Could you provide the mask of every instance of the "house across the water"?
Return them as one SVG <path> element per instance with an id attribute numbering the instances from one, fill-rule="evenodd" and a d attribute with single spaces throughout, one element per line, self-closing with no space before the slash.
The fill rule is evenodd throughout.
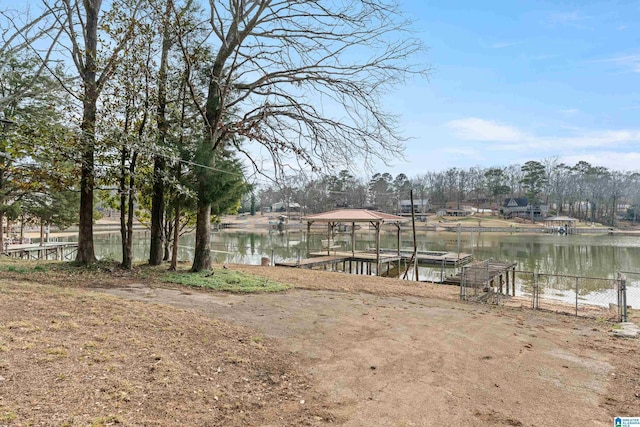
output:
<path id="1" fill-rule="evenodd" d="M 422 214 L 426 213 L 430 208 L 430 204 L 429 199 L 421 199 L 415 200 L 414 198 L 413 205 L 413 210 L 415 214 Z M 398 205 L 398 215 L 410 215 L 412 210 L 411 209 L 411 200 L 399 200 Z"/>
<path id="2" fill-rule="evenodd" d="M 516 217 L 531 218 L 532 214 L 534 218 L 545 218 L 548 214 L 548 205 L 542 204 L 531 205 L 527 198 L 517 198 L 514 197 L 510 198 L 506 198 L 500 210 L 500 214 L 507 218 Z"/>

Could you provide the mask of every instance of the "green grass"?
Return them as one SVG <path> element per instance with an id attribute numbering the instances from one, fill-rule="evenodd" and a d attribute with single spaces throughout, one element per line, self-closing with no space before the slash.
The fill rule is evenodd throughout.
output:
<path id="1" fill-rule="evenodd" d="M 262 277 L 230 270 L 217 269 L 212 272 L 207 272 L 191 273 L 187 272 L 167 273 L 162 279 L 162 281 L 200 288 L 237 293 L 280 292 L 291 288 L 291 285 L 281 283 Z"/>
<path id="2" fill-rule="evenodd" d="M 21 273 L 42 272 L 47 271 L 47 267 L 40 265 L 36 265 L 30 268 L 29 266 L 6 265 L 2 265 L 4 266 L 0 266 L 0 270 L 3 270 L 9 272 L 17 273 Z"/>

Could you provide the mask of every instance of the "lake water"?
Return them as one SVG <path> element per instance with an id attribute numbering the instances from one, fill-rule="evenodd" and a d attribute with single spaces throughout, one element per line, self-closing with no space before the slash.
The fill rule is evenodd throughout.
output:
<path id="1" fill-rule="evenodd" d="M 625 272 L 630 286 L 628 298 L 633 306 L 640 307 L 640 238 L 632 236 L 594 235 L 569 235 L 506 233 L 462 233 L 459 242 L 457 232 L 434 232 L 418 231 L 418 250 L 451 251 L 474 254 L 475 259 L 491 259 L 518 262 L 518 270 L 560 275 L 615 278 L 618 272 Z M 268 257 L 274 261 L 295 260 L 299 257 L 304 257 L 307 251 L 307 235 L 302 231 L 292 231 L 283 233 L 271 232 L 224 231 L 212 234 L 211 242 L 212 256 L 215 263 L 260 264 L 261 257 Z M 96 255 L 101 258 L 107 257 L 121 260 L 119 233 L 95 236 Z M 148 233 L 137 233 L 134 246 L 134 256 L 136 260 L 146 260 L 148 256 Z M 356 251 L 375 247 L 375 234 L 374 230 L 360 231 L 356 234 Z M 181 260 L 193 260 L 194 235 L 184 235 L 180 241 L 179 256 Z M 397 248 L 396 232 L 383 232 L 381 236 L 381 248 Z M 321 250 L 321 241 L 326 238 L 326 234 L 312 232 L 308 240 L 308 247 L 312 250 Z M 420 267 L 420 279 L 429 278 L 437 281 L 442 273 L 439 268 L 426 268 Z M 335 235 L 335 241 L 345 250 L 351 250 L 350 235 L 345 233 Z M 401 237 L 401 247 L 409 249 L 412 245 L 411 233 L 403 233 Z"/>

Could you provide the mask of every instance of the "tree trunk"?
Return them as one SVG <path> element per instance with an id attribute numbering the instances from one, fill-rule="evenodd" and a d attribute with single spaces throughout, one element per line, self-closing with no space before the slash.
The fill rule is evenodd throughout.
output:
<path id="1" fill-rule="evenodd" d="M 4 251 L 5 249 L 4 230 L 3 224 L 4 220 L 4 213 L 2 212 L 0 212 L 0 250 Z"/>
<path id="2" fill-rule="evenodd" d="M 121 238 L 122 266 L 125 269 L 126 260 L 131 257 L 127 252 L 127 240 L 126 217 L 127 204 L 126 201 L 126 159 L 128 155 L 126 147 L 124 145 L 121 150 L 120 169 L 119 192 L 120 190 L 120 230 Z"/>
<path id="3" fill-rule="evenodd" d="M 193 263 L 191 270 L 193 272 L 203 271 L 211 269 L 211 261 L 209 243 L 210 245 L 210 215 L 211 207 L 210 203 L 204 203 L 199 200 L 198 205 L 197 214 L 195 250 Z"/>
<path id="4" fill-rule="evenodd" d="M 21 215 L 20 232 L 20 244 L 24 244 L 24 229 L 25 223 L 24 214 Z M 1 244 L 0 246 L 1 248 Z"/>
<path id="5" fill-rule="evenodd" d="M 123 257 L 123 268 L 130 270 L 132 268 L 133 260 L 133 225 L 134 213 L 135 191 L 135 175 L 134 175 L 138 153 L 134 151 L 129 169 L 129 179 L 128 198 L 127 225 L 126 248 L 127 257 L 125 261 Z"/>
<path id="6" fill-rule="evenodd" d="M 164 218 L 163 234 L 164 238 L 163 241 L 163 262 L 170 261 L 170 257 L 171 253 L 170 248 L 172 240 L 173 233 L 172 228 L 173 222 L 172 218 Z"/>
<path id="7" fill-rule="evenodd" d="M 160 156 L 156 156 L 154 160 L 153 191 L 151 213 L 151 227 L 149 265 L 160 265 L 163 260 L 163 240 L 168 240 L 168 236 L 163 236 L 163 228 L 165 204 L 164 195 L 165 190 L 164 181 L 164 173 L 166 166 L 166 160 Z M 173 6 L 173 0 L 167 1 L 163 23 L 162 49 L 158 79 L 157 119 L 158 133 L 157 147 L 164 147 L 168 124 L 166 118 L 166 103 L 167 67 L 168 57 L 171 44 L 170 23 L 169 19 Z"/>
<path id="8" fill-rule="evenodd" d="M 156 157 L 154 164 L 154 179 L 152 200 L 151 217 L 150 246 L 149 265 L 160 265 L 163 260 L 163 231 L 162 226 L 164 219 L 164 187 L 163 176 L 166 163 L 164 158 Z"/>
<path id="9" fill-rule="evenodd" d="M 170 271 L 177 271 L 178 251 L 179 234 L 180 222 L 180 207 L 177 203 L 175 207 L 174 218 L 173 237 L 173 241 Z"/>
<path id="10" fill-rule="evenodd" d="M 85 29 L 85 63 L 82 72 L 84 90 L 83 99 L 83 115 L 81 127 L 82 134 L 81 173 L 80 189 L 81 193 L 80 201 L 78 246 L 76 262 L 85 265 L 96 261 L 94 248 L 93 231 L 94 185 L 95 181 L 94 168 L 95 130 L 98 92 L 96 75 L 97 63 L 96 65 L 98 16 L 100 8 L 100 2 L 85 1 L 86 16 Z"/>

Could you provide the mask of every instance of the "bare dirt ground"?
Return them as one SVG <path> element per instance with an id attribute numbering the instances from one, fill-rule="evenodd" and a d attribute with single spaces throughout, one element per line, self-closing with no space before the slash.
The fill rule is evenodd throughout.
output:
<path id="1" fill-rule="evenodd" d="M 334 273 L 254 266 L 229 266 L 294 284 L 295 288 L 284 293 L 243 295 L 206 292 L 161 284 L 149 276 L 82 275 L 71 280 L 48 274 L 34 280 L 61 285 L 73 282 L 116 297 L 102 296 L 82 290 L 19 284 L 20 275 L 3 273 L 0 278 L 0 424 L 21 425 L 99 425 L 262 425 L 425 426 L 438 425 L 492 426 L 610 426 L 614 416 L 640 415 L 640 372 L 639 341 L 612 337 L 611 324 L 515 308 L 467 304 L 456 301 L 456 288 Z"/>
<path id="2" fill-rule="evenodd" d="M 309 393 L 323 402 L 321 393 L 311 389 L 312 379 L 298 368 L 298 360 L 272 340 L 267 341 L 253 330 L 230 324 L 200 313 L 127 300 L 93 292 L 3 280 L 0 284 L 0 426 L 283 426 L 316 425 L 333 420 L 333 415 L 316 402 L 300 403 Z"/>
<path id="3" fill-rule="evenodd" d="M 296 289 L 285 293 L 262 295 L 225 295 L 152 287 L 144 284 L 105 290 L 118 296 L 162 303 L 199 311 L 224 320 L 254 328 L 299 356 L 302 365 L 314 378 L 322 396 L 326 395 L 336 420 L 347 426 L 507 425 L 517 426 L 566 425 L 584 426 L 611 425 L 614 415 L 640 413 L 640 396 L 638 342 L 610 337 L 610 325 L 587 320 L 510 308 L 498 308 L 458 303 L 450 287 L 417 285 L 393 280 L 312 271 L 244 266 L 233 266 L 244 271 L 265 275 L 296 285 Z"/>

